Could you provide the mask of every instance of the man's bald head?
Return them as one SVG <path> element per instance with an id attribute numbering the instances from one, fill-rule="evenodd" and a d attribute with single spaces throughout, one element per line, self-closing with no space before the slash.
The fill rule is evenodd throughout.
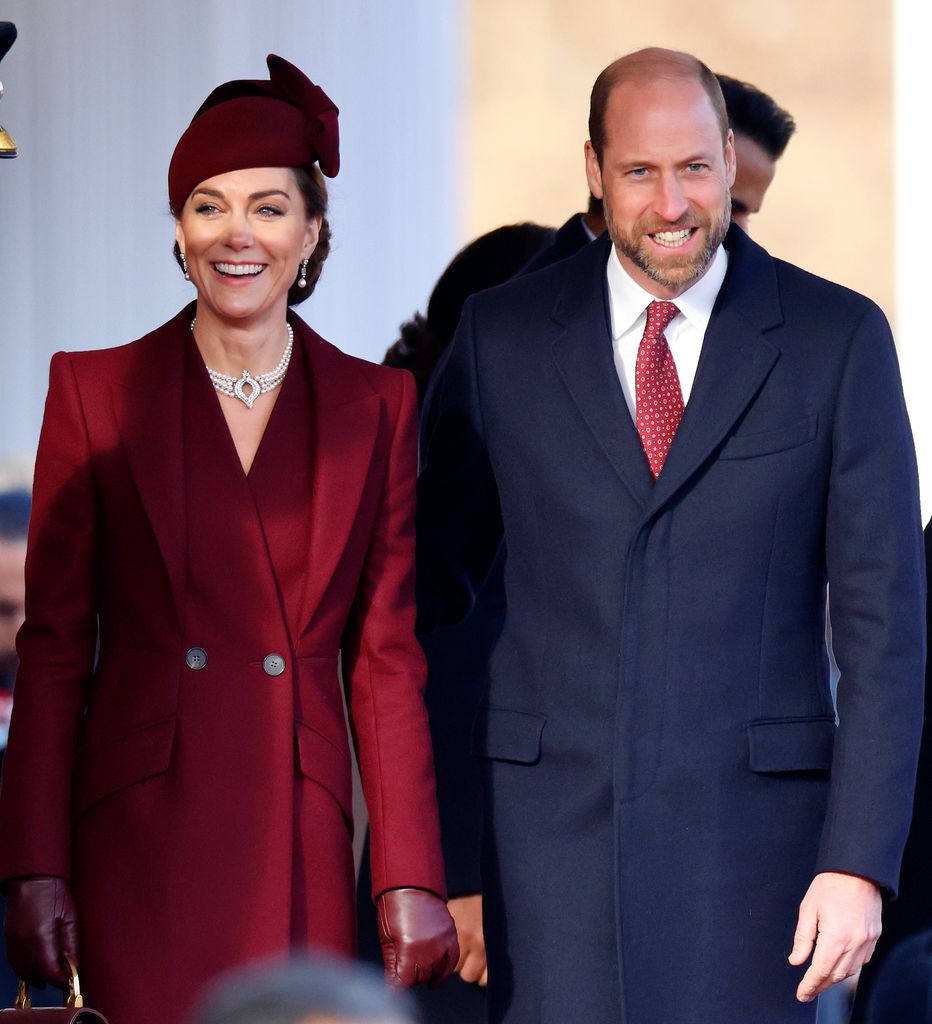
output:
<path id="1" fill-rule="evenodd" d="M 609 99 L 615 88 L 627 82 L 663 79 L 696 81 L 702 86 L 709 98 L 721 129 L 723 142 L 727 139 L 729 125 L 725 102 L 720 85 L 714 73 L 701 61 L 687 53 L 656 47 L 649 47 L 621 57 L 603 70 L 594 83 L 590 99 L 589 134 L 591 143 L 600 164 L 605 145 L 605 115 Z"/>

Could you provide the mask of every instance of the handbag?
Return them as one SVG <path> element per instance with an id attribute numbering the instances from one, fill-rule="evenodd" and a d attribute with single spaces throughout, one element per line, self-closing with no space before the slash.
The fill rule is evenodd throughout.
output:
<path id="1" fill-rule="evenodd" d="M 32 1007 L 26 983 L 20 979 L 18 994 L 13 1008 L 0 1009 L 0 1024 L 108 1024 L 105 1017 L 95 1010 L 85 1007 L 83 998 L 81 994 L 78 973 L 74 963 L 66 957 L 70 975 L 67 992 L 63 993 L 63 1007 Z"/>

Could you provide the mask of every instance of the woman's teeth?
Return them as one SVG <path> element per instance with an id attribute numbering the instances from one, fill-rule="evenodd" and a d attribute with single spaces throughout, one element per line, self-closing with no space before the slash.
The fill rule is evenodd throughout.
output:
<path id="1" fill-rule="evenodd" d="M 691 229 L 685 229 L 678 231 L 667 231 L 654 233 L 651 237 L 659 244 L 666 247 L 675 247 L 684 243 L 691 236 Z"/>
<path id="2" fill-rule="evenodd" d="M 217 271 L 223 274 L 233 276 L 253 276 L 261 273 L 264 269 L 264 265 L 260 264 L 239 264 L 215 263 L 214 266 Z"/>

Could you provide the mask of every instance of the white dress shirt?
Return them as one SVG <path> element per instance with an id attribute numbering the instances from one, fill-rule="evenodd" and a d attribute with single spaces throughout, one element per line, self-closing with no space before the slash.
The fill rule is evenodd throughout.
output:
<path id="1" fill-rule="evenodd" d="M 673 301 L 680 311 L 664 332 L 675 363 L 685 406 L 690 396 L 705 334 L 714 304 L 726 273 L 728 256 L 720 245 L 710 266 L 701 278 Z M 637 352 L 646 326 L 647 306 L 657 299 L 630 277 L 621 264 L 613 245 L 607 263 L 607 279 L 615 366 L 631 416 L 636 422 L 635 377 Z"/>

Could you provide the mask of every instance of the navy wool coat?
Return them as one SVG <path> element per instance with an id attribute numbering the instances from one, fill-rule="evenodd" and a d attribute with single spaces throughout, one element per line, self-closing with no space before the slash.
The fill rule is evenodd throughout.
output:
<path id="1" fill-rule="evenodd" d="M 493 1023 L 562 1024 L 569 1020 L 638 1024 L 772 1024 L 813 1021 L 816 1007 L 794 1001 L 801 970 L 787 964 L 800 901 L 816 871 L 860 873 L 894 892 L 910 813 L 921 719 L 924 655 L 924 578 L 914 455 L 892 340 L 884 317 L 868 299 L 776 260 L 734 227 L 728 234 L 729 268 L 707 331 L 692 393 L 660 478 L 653 483 L 614 368 L 606 302 L 607 238 L 564 262 L 472 298 L 426 403 L 419 497 L 419 632 L 429 638 L 468 618 L 503 534 L 507 545 L 505 624 L 476 715 L 472 751 L 482 762 L 485 822 L 481 853 Z M 826 583 L 830 584 L 834 645 L 842 676 L 835 715 L 824 643 Z"/>

